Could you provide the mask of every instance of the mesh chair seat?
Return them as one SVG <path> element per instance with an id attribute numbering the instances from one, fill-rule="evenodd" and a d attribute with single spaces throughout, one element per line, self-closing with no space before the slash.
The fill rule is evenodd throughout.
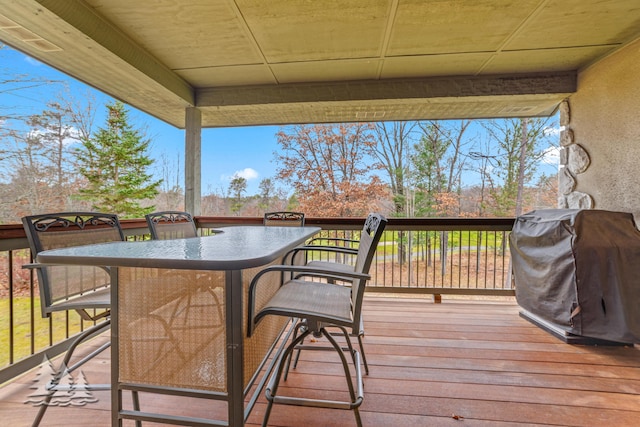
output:
<path id="1" fill-rule="evenodd" d="M 106 286 L 106 288 L 96 290 L 86 294 L 79 295 L 67 300 L 57 302 L 52 306 L 56 311 L 69 310 L 103 309 L 108 309 L 111 307 L 110 288 Z"/>
<path id="2" fill-rule="evenodd" d="M 311 282 L 300 280 L 291 280 L 282 286 L 260 311 L 259 317 L 270 314 L 278 314 L 327 322 L 338 325 L 350 326 L 353 321 L 351 310 L 351 296 L 350 288 L 321 282 Z"/>

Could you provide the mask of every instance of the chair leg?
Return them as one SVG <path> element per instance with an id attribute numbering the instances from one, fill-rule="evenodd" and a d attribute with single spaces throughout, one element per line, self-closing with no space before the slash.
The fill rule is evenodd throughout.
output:
<path id="1" fill-rule="evenodd" d="M 369 375 L 369 370 L 364 348 L 364 344 L 363 339 L 364 334 L 360 332 L 357 336 L 360 352 L 361 357 L 365 370 L 366 375 Z M 296 350 L 296 354 L 295 356 L 293 368 L 297 368 L 298 361 L 300 356 L 301 350 L 306 348 L 308 349 L 312 347 L 304 347 L 303 344 L 305 343 L 301 343 L 299 347 Z M 338 327 L 333 325 L 329 325 L 326 327 Z M 288 375 L 285 373 L 285 382 Z M 287 374 L 289 368 L 287 365 Z M 336 332 L 336 335 L 340 335 L 340 334 Z M 341 333 L 344 334 L 344 329 Z M 349 339 L 347 337 L 347 342 Z"/>
<path id="2" fill-rule="evenodd" d="M 358 408 L 362 404 L 363 398 L 363 384 L 362 379 L 360 355 L 353 347 L 349 339 L 349 334 L 345 328 L 340 327 L 347 340 L 347 350 L 351 355 L 355 366 L 357 383 L 357 391 L 354 386 L 348 362 L 345 355 L 345 351 L 336 341 L 326 329 L 321 327 L 319 333 L 327 338 L 333 348 L 339 355 L 344 371 L 351 402 L 311 399 L 295 397 L 277 396 L 278 386 L 286 365 L 287 358 L 291 357 L 292 353 L 296 348 L 312 331 L 307 328 L 289 344 L 278 360 L 276 371 L 273 373 L 265 390 L 265 395 L 268 401 L 262 426 L 267 427 L 273 404 L 278 403 L 292 405 L 314 407 L 321 407 L 353 410 L 356 420 L 357 426 L 361 427 L 362 423 Z"/>
<path id="3" fill-rule="evenodd" d="M 367 361 L 365 353 L 363 339 L 362 340 L 363 336 L 362 334 L 358 334 L 357 337 L 359 345 L 361 355 L 365 370 L 366 375 L 369 375 L 369 370 Z"/>
<path id="4" fill-rule="evenodd" d="M 295 369 L 296 369 L 298 364 L 302 348 L 297 348 L 296 351 L 293 367 Z M 302 345 L 305 343 L 303 342 L 300 344 Z M 285 379 L 286 381 L 286 376 Z"/>
<path id="5" fill-rule="evenodd" d="M 109 319 L 84 331 L 74 340 L 67 350 L 62 362 L 60 369 L 56 373 L 52 381 L 53 385 L 57 385 L 60 380 L 65 373 L 66 372 L 71 372 L 68 368 L 69 363 L 74 352 L 78 346 L 82 342 L 92 335 L 110 326 L 110 319 Z M 55 393 L 55 388 L 46 395 L 32 424 L 32 427 L 38 427 Z M 83 361 L 76 364 L 76 367 L 80 366 L 85 361 L 83 358 Z M 106 349 L 109 346 L 105 346 Z"/>
<path id="6" fill-rule="evenodd" d="M 92 357 L 106 349 L 110 346 L 110 343 L 99 350 L 84 358 L 69 369 L 66 369 L 77 346 L 90 336 L 93 334 L 110 325 L 110 319 L 85 331 L 75 339 L 67 351 L 60 368 L 54 377 L 53 383 L 57 384 L 62 376 L 65 372 L 70 373 L 82 365 Z M 32 424 L 32 427 L 38 427 L 47 409 L 52 398 L 55 393 L 55 389 L 45 397 L 42 405 L 40 407 L 35 419 Z M 135 410 L 140 410 L 138 391 L 132 391 L 133 406 Z M 135 425 L 138 427 L 142 427 L 142 421 L 136 420 Z"/>
<path id="7" fill-rule="evenodd" d="M 351 353 L 356 371 L 356 378 L 358 382 L 358 396 L 356 397 L 350 370 L 342 347 L 340 346 L 326 329 L 322 328 L 321 331 L 323 334 L 330 342 L 339 355 L 342 363 L 351 399 L 351 408 L 354 412 L 356 420 L 357 426 L 361 427 L 362 423 L 359 411 L 359 407 L 363 399 L 363 388 L 360 370 L 360 362 L 358 353 L 354 350 L 350 340 L 348 332 L 342 327 L 338 327 L 344 332 L 345 338 L 348 344 L 349 352 Z"/>
<path id="8" fill-rule="evenodd" d="M 311 333 L 307 328 L 296 338 L 292 340 L 291 345 L 290 343 L 282 354 L 281 353 L 280 359 L 277 364 L 277 370 L 272 375 L 266 388 L 265 393 L 268 402 L 263 421 L 262 426 L 267 427 L 270 414 L 276 395 L 278 387 L 284 368 L 285 363 L 282 363 L 288 358 L 290 358 L 291 354 L 297 345 L 304 340 L 305 337 Z"/>
<path id="9" fill-rule="evenodd" d="M 292 341 L 296 339 L 299 330 L 304 330 L 306 326 L 303 321 L 296 323 L 294 332 L 292 337 Z M 286 361 L 286 366 L 284 372 L 284 381 L 287 381 L 289 371 L 290 371 L 291 360 L 293 357 L 293 351 L 289 356 Z M 300 349 L 298 347 L 296 354 L 293 367 L 295 369 L 297 365 L 300 353 Z M 303 344 L 304 340 L 303 341 L 299 344 Z"/>

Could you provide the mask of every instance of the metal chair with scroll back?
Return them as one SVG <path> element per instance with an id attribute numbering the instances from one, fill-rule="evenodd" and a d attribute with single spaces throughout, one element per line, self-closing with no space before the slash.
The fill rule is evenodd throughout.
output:
<path id="1" fill-rule="evenodd" d="M 52 313 L 75 310 L 84 321 L 94 322 L 94 325 L 78 334 L 68 347 L 65 355 L 59 368 L 47 386 L 47 393 L 43 398 L 33 426 L 39 425 L 55 393 L 65 387 L 59 383 L 64 375 L 68 375 L 87 361 L 111 346 L 109 341 L 71 365 L 70 364 L 74 352 L 80 344 L 109 328 L 111 308 L 109 267 L 46 265 L 33 263 L 24 266 L 37 271 L 42 317 L 49 318 Z M 29 242 L 33 259 L 42 251 L 61 248 L 117 241 L 121 241 L 125 239 L 118 217 L 114 214 L 91 212 L 63 212 L 28 216 L 21 218 Z M 92 385 L 92 390 L 109 389 L 110 385 Z M 139 406 L 137 392 L 133 392 L 134 406 Z"/>
<path id="2" fill-rule="evenodd" d="M 145 217 L 153 240 L 169 240 L 183 238 L 191 238 L 198 237 L 197 228 L 193 217 L 190 213 L 182 211 L 163 211 L 147 214 Z M 221 293 L 220 284 L 209 283 L 201 277 L 196 277 L 197 283 L 186 294 L 186 298 L 183 298 L 185 304 L 180 308 L 180 304 L 176 304 L 175 309 L 188 311 L 193 309 L 204 310 L 215 309 L 218 315 L 218 321 L 212 324 L 188 325 L 192 329 L 200 329 L 219 328 L 223 325 L 224 315 L 222 311 L 221 297 L 217 293 Z M 171 317 L 178 317 L 178 311 L 174 311 Z M 177 270 L 172 272 L 179 275 L 181 272 Z"/>
<path id="3" fill-rule="evenodd" d="M 276 211 L 274 212 L 268 212 L 264 214 L 263 225 L 268 226 L 305 226 L 305 217 L 304 213 L 299 212 L 285 211 Z"/>
<path id="4" fill-rule="evenodd" d="M 153 240 L 164 240 L 168 239 L 198 237 L 197 229 L 192 215 L 187 212 L 179 211 L 164 211 L 147 214 L 145 217 Z"/>
<path id="5" fill-rule="evenodd" d="M 297 319 L 292 340 L 279 355 L 273 372 L 266 387 L 266 395 L 268 404 L 262 426 L 267 426 L 273 403 L 314 407 L 322 407 L 354 410 L 357 425 L 361 427 L 361 420 L 358 408 L 364 399 L 360 354 L 352 345 L 349 332 L 360 328 L 362 317 L 362 306 L 365 287 L 370 276 L 363 271 L 370 263 L 387 221 L 381 214 L 370 214 L 360 241 L 360 254 L 352 271 L 336 273 L 335 271 L 312 266 L 286 265 L 267 267 L 255 276 L 249 287 L 248 337 L 258 332 L 259 323 L 265 316 L 281 316 Z M 347 382 L 350 400 L 344 401 L 322 400 L 278 395 L 278 386 L 292 353 L 311 334 L 316 337 L 325 337 L 331 345 L 328 349 L 335 350 L 339 355 Z M 279 274 L 281 278 L 284 271 L 294 274 L 291 280 L 284 280 L 272 297 L 265 301 L 257 297 L 261 282 L 268 274 Z M 346 341 L 346 348 L 341 347 L 326 328 L 338 328 Z M 345 354 L 345 350 L 351 355 L 355 370 L 355 385 Z M 352 282 L 352 286 L 348 287 L 335 284 L 330 280 L 344 280 L 348 277 Z M 321 278 L 325 281 L 315 281 L 314 278 Z"/>
<path id="6" fill-rule="evenodd" d="M 292 249 L 284 258 L 299 264 L 301 255 L 305 255 L 303 263 L 307 266 L 331 271 L 336 277 L 328 280 L 334 283 L 339 282 L 349 285 L 353 283 L 353 279 L 347 275 L 354 272 L 359 263 L 362 267 L 362 273 L 368 274 L 371 266 L 378 242 L 387 223 L 387 219 L 376 213 L 368 214 L 360 233 L 361 240 L 354 239 L 333 237 L 321 237 L 313 239 L 309 244 Z M 363 338 L 365 334 L 364 322 L 361 318 L 360 324 L 351 330 L 351 336 L 357 337 L 361 355 L 366 375 L 370 374 L 365 352 Z M 371 246 L 371 241 L 365 236 L 370 236 L 374 228 L 378 234 L 375 245 Z M 317 260 L 322 253 L 333 255 L 332 260 Z M 300 354 L 299 350 L 305 347 L 299 347 L 295 357 L 294 369 L 297 365 Z"/>

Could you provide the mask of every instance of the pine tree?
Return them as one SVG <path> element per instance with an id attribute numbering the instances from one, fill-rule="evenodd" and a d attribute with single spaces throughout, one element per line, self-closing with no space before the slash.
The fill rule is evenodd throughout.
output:
<path id="1" fill-rule="evenodd" d="M 141 217 L 154 210 L 155 206 L 142 207 L 141 201 L 154 198 L 158 193 L 158 187 L 163 180 L 154 181 L 146 169 L 154 162 L 146 153 L 151 140 L 145 140 L 140 131 L 133 129 L 128 120 L 128 114 L 123 104 L 117 101 L 107 105 L 108 115 L 106 128 L 102 128 L 91 138 L 82 139 L 82 147 L 76 151 L 80 172 L 87 180 L 88 184 L 86 188 L 80 190 L 80 198 L 92 202 L 92 208 L 101 211 L 115 213 L 124 217 Z"/>
<path id="2" fill-rule="evenodd" d="M 247 182 L 246 178 L 236 175 L 235 174 L 230 183 L 229 191 L 233 198 L 231 209 L 232 212 L 237 215 L 242 208 L 243 204 L 242 196 L 245 191 L 247 186 Z"/>

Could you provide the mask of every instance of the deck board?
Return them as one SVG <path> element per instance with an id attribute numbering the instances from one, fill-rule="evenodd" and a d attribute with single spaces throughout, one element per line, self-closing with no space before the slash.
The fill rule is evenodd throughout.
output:
<path id="1" fill-rule="evenodd" d="M 365 346 L 371 372 L 365 379 L 365 399 L 361 409 L 364 426 L 497 426 L 637 426 L 640 419 L 640 349 L 632 347 L 581 346 L 566 344 L 518 316 L 518 306 L 509 299 L 473 301 L 443 299 L 443 304 L 434 304 L 427 298 L 367 296 L 365 304 L 366 337 Z M 332 398 L 344 396 L 345 384 L 337 357 L 332 352 L 304 351 L 298 367 L 281 387 L 281 392 L 297 396 Z M 318 408 L 303 408 L 275 405 L 269 425 L 285 427 L 355 426 L 353 412 Z M 109 426 L 109 392 L 95 392 L 98 402 L 75 408 L 49 408 L 42 426 Z M 0 388 L 0 412 L 6 425 L 29 426 L 37 409 L 24 403 L 35 373 L 31 372 Z M 172 407 L 175 413 L 203 416 L 226 411 L 223 405 L 209 402 L 142 396 L 143 406 L 148 410 Z M 82 367 L 89 382 L 103 382 L 109 378 L 109 358 L 103 355 Z M 260 425 L 267 404 L 262 396 L 248 419 L 249 426 Z"/>

